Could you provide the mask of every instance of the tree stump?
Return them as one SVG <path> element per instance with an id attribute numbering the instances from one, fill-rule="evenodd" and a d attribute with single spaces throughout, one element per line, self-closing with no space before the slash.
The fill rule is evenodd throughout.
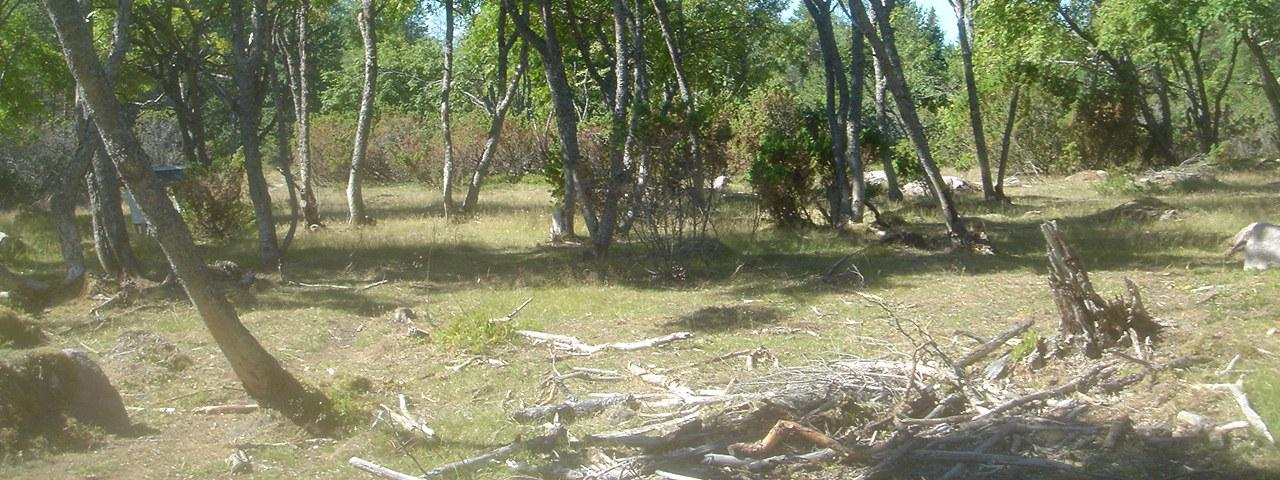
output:
<path id="1" fill-rule="evenodd" d="M 1062 238 L 1055 221 L 1043 223 L 1041 229 L 1048 246 L 1048 256 L 1050 264 L 1049 286 L 1060 315 L 1058 334 L 1060 346 L 1079 344 L 1088 358 L 1099 358 L 1104 349 L 1119 345 L 1124 338 L 1140 349 L 1142 344 L 1162 327 L 1155 322 L 1146 310 L 1136 284 L 1126 279 L 1126 293 L 1109 302 L 1101 297 L 1094 289 L 1082 262 L 1075 256 Z"/>

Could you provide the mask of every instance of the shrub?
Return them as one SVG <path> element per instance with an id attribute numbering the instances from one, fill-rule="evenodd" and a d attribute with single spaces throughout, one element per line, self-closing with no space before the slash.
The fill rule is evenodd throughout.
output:
<path id="1" fill-rule="evenodd" d="M 208 166 L 193 166 L 186 171 L 186 177 L 174 185 L 173 190 L 181 209 L 184 220 L 195 235 L 214 240 L 227 240 L 235 237 L 249 229 L 254 217 L 251 207 L 241 198 L 244 170 L 238 154 L 230 160 L 214 162 Z"/>
<path id="2" fill-rule="evenodd" d="M 730 158 L 750 154 L 748 181 L 760 197 L 761 204 L 776 223 L 785 227 L 812 222 L 806 209 L 818 195 L 815 186 L 815 180 L 829 164 L 817 161 L 829 152 L 829 138 L 825 135 L 820 109 L 801 107 L 796 96 L 784 86 L 772 84 L 753 92 L 734 123 L 734 136 L 728 148 Z"/>

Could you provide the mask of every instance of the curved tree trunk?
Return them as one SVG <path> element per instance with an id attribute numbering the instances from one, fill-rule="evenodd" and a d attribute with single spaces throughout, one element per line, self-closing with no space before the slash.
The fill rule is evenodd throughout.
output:
<path id="1" fill-rule="evenodd" d="M 626 146 L 627 141 L 630 104 L 630 73 L 629 18 L 627 8 L 622 0 L 612 0 L 614 27 L 614 77 L 615 81 L 609 140 L 610 146 L 610 167 L 603 206 L 597 227 L 592 234 L 594 252 L 597 262 L 597 274 L 603 277 L 605 273 L 603 262 L 612 244 L 619 218 L 619 204 L 626 181 L 626 166 L 629 162 Z"/>
<path id="2" fill-rule="evenodd" d="M 509 42 L 506 28 L 508 12 L 504 3 L 500 8 L 497 37 L 499 44 L 497 59 L 498 85 L 503 87 L 502 96 L 490 111 L 491 120 L 487 138 L 480 159 L 472 176 L 462 208 L 464 215 L 474 214 L 483 181 L 488 172 L 498 145 L 506 116 L 511 106 L 520 81 L 524 74 L 528 51 L 527 43 L 521 46 L 520 61 L 514 74 L 508 83 L 506 79 L 509 62 L 509 51 L 517 37 L 512 36 Z"/>
<path id="3" fill-rule="evenodd" d="M 373 24 L 375 12 L 371 0 L 362 0 L 361 9 L 358 15 L 358 22 L 364 46 L 365 63 L 364 68 L 364 82 L 351 162 L 349 179 L 346 193 L 349 207 L 349 224 L 359 225 L 368 223 L 362 192 L 363 168 L 366 155 L 373 114 L 378 67 L 377 62 L 376 37 Z"/>
<path id="4" fill-rule="evenodd" d="M 880 0 L 872 0 L 872 7 L 875 14 L 875 23 L 869 18 L 862 2 L 851 2 L 851 8 L 868 41 L 878 56 L 887 60 L 886 78 L 908 134 L 917 152 L 917 156 L 937 200 L 952 242 L 958 246 L 971 244 L 972 240 L 963 223 L 954 204 L 951 193 L 934 161 L 921 123 L 919 119 L 903 73 L 903 67 L 895 46 L 893 29 L 889 23 L 889 12 L 892 6 L 892 0 L 887 5 L 879 3 Z"/>
<path id="5" fill-rule="evenodd" d="M 1273 139 L 1276 150 L 1280 153 L 1280 83 L 1268 63 L 1267 55 L 1253 34 L 1246 31 L 1243 36 L 1245 42 L 1258 67 L 1261 79 L 1261 85 L 1267 99 L 1271 114 L 1273 125 L 1276 130 Z"/>
<path id="6" fill-rule="evenodd" d="M 958 38 L 960 47 L 967 95 L 969 115 L 974 141 L 975 152 L 980 173 L 982 188 L 985 200 L 991 201 L 1001 199 L 993 185 L 987 145 L 984 130 L 980 103 L 973 70 L 972 53 L 968 29 L 969 17 L 971 4 L 963 0 L 950 0 L 957 17 Z"/>
<path id="7" fill-rule="evenodd" d="M 266 0 L 253 0 L 253 6 L 246 16 L 243 0 L 230 0 L 230 14 L 232 21 L 232 53 L 237 91 L 234 100 L 234 108 L 249 191 L 255 214 L 260 260 L 263 266 L 275 268 L 280 258 L 270 195 L 262 167 L 261 141 L 259 135 L 263 99 L 259 91 L 259 78 L 261 74 L 268 28 L 264 15 L 266 10 Z"/>
<path id="8" fill-rule="evenodd" d="M 44 0 L 71 73 L 84 92 L 86 101 L 103 138 L 107 151 L 147 217 L 155 228 L 161 247 L 191 300 L 249 395 L 265 407 L 280 410 L 286 417 L 317 432 L 331 431 L 338 420 L 325 396 L 302 384 L 285 370 L 276 359 L 265 350 L 239 320 L 236 311 L 221 293 L 203 262 L 190 233 L 166 195 L 163 187 L 150 167 L 151 163 L 133 132 L 128 128 L 124 113 L 107 82 L 101 65 L 93 49 L 89 26 L 72 0 Z"/>
<path id="9" fill-rule="evenodd" d="M 877 154 L 881 159 L 886 179 L 886 195 L 889 200 L 900 202 L 903 198 L 903 194 L 899 185 L 893 163 L 891 152 L 887 143 L 889 136 L 888 100 L 887 91 L 888 82 L 885 72 L 887 68 L 880 55 L 876 54 L 873 60 L 874 75 L 876 79 L 875 92 L 876 127 L 880 134 L 881 144 L 877 145 Z"/>
<path id="10" fill-rule="evenodd" d="M 442 134 L 444 145 L 444 154 L 442 174 L 442 192 L 444 213 L 446 218 L 452 217 L 454 208 L 453 201 L 454 163 L 451 124 L 451 103 L 453 64 L 454 0 L 444 0 L 445 26 L 444 64 L 442 82 L 442 89 L 440 109 Z"/>
<path id="11" fill-rule="evenodd" d="M 290 211 L 289 225 L 285 235 L 280 244 L 281 257 L 286 256 L 296 232 L 300 214 L 300 209 L 295 180 L 291 170 L 292 156 L 290 141 L 292 134 L 293 123 L 288 117 L 288 104 L 285 100 L 288 96 L 286 82 L 278 76 L 278 71 L 273 61 L 269 66 L 272 89 L 272 100 L 276 109 L 276 125 L 277 129 L 276 138 L 276 168 L 283 178 L 288 195 L 288 204 Z"/>
<path id="12" fill-rule="evenodd" d="M 671 60 L 677 83 L 678 90 L 685 108 L 684 126 L 687 130 L 690 156 L 690 172 L 694 188 L 691 191 L 695 206 L 702 207 L 705 203 L 703 192 L 706 187 L 705 177 L 706 173 L 703 164 L 699 131 L 701 127 L 696 110 L 696 101 L 693 90 L 686 76 L 684 66 L 683 49 L 677 40 L 675 32 L 670 20 L 670 7 L 665 0 L 653 0 L 661 32 Z"/>
<path id="13" fill-rule="evenodd" d="M 84 258 L 80 243 L 80 234 L 75 221 L 74 187 L 91 174 L 85 184 L 89 193 L 95 250 L 106 273 L 118 279 L 140 276 L 141 268 L 129 245 L 127 231 L 120 209 L 119 181 L 113 166 L 99 154 L 102 149 L 97 129 L 83 103 L 82 92 L 77 88 L 76 124 L 77 148 L 71 160 L 64 170 L 64 177 L 58 181 L 50 200 L 51 212 L 59 232 L 61 247 L 67 269 L 63 283 L 72 284 L 81 281 L 85 272 Z M 132 15 L 132 0 L 118 0 L 111 47 L 105 67 L 105 79 L 108 85 L 114 85 L 121 64 L 130 46 L 128 31 Z M 92 9 L 86 3 L 81 9 Z M 107 210 L 113 204 L 115 210 Z"/>
<path id="14" fill-rule="evenodd" d="M 81 235 L 75 216 L 77 187 L 84 184 L 84 179 L 90 168 L 95 143 L 90 128 L 92 121 L 88 118 L 82 103 L 83 99 L 78 99 L 75 111 L 75 130 L 77 134 L 77 148 L 62 170 L 62 175 L 55 179 L 54 188 L 50 198 L 50 210 L 59 235 L 61 251 L 65 267 L 64 284 L 69 285 L 76 284 L 82 281 L 87 270 L 81 240 Z M 77 88 L 77 97 L 82 96 Z"/>
<path id="15" fill-rule="evenodd" d="M 539 0 L 544 38 L 531 29 L 528 12 L 516 10 L 513 0 L 502 0 L 507 2 L 521 36 L 538 52 L 543 63 L 543 70 L 551 97 L 560 140 L 565 182 L 565 194 L 563 200 L 561 231 L 568 236 L 574 236 L 573 222 L 575 211 L 575 200 L 580 187 L 585 198 L 592 198 L 594 192 L 590 185 L 583 185 L 581 181 L 585 176 L 580 163 L 580 151 L 577 136 L 578 125 L 577 112 L 574 106 L 572 87 L 567 77 L 563 59 L 563 52 L 555 29 L 554 12 L 550 0 Z M 596 227 L 594 208 L 589 200 L 582 205 L 589 232 L 594 235 Z"/>

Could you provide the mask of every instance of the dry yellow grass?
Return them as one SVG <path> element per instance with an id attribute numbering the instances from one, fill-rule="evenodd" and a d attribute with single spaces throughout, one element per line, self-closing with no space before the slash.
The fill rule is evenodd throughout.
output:
<path id="1" fill-rule="evenodd" d="M 727 253 L 692 264 L 684 282 L 647 272 L 643 249 L 625 244 L 615 250 L 608 282 L 597 281 L 581 248 L 546 245 L 549 197 L 544 186 L 516 184 L 487 189 L 478 218 L 458 225 L 441 219 L 437 192 L 410 185 L 371 187 L 366 192 L 375 227 L 353 228 L 339 223 L 343 211 L 338 189 L 326 189 L 321 199 L 329 225 L 316 233 L 300 233 L 289 255 L 289 275 L 298 281 L 359 286 L 385 278 L 390 283 L 363 292 L 271 285 L 233 293 L 246 324 L 296 375 L 327 390 L 343 409 L 359 414 L 406 393 L 444 440 L 406 447 L 424 467 L 455 460 L 505 442 L 522 429 L 505 417 L 511 410 L 549 398 L 542 380 L 554 367 L 624 368 L 630 363 L 670 366 L 750 347 L 767 347 L 784 367 L 841 354 L 877 355 L 890 344 L 905 348 L 879 309 L 853 294 L 854 290 L 878 295 L 958 350 L 967 346 L 957 328 L 989 335 L 1023 319 L 1035 319 L 1037 332 L 1048 333 L 1057 317 L 1047 290 L 1039 222 L 1056 218 L 1105 295 L 1118 291 L 1127 277 L 1141 286 L 1153 314 L 1175 325 L 1156 349 L 1166 356 L 1202 353 L 1215 358 L 1215 365 L 1163 381 L 1143 397 L 1144 405 L 1112 405 L 1140 421 L 1170 421 L 1180 408 L 1232 421 L 1240 416 L 1228 399 L 1187 388 L 1191 382 L 1224 381 L 1211 375 L 1238 352 L 1255 407 L 1280 431 L 1280 336 L 1266 334 L 1280 325 L 1280 276 L 1277 272 L 1247 273 L 1221 256 L 1226 240 L 1247 222 L 1276 218 L 1280 196 L 1269 173 L 1228 174 L 1221 189 L 1159 195 L 1181 212 L 1175 222 L 1104 222 L 1091 215 L 1129 199 L 1099 194 L 1087 186 L 1050 178 L 1011 190 L 1016 206 L 990 206 L 962 196 L 962 212 L 993 237 L 999 256 L 904 249 L 825 230 L 753 230 L 752 209 L 746 201 L 725 202 L 716 224 Z M 40 315 L 56 346 L 92 350 L 130 406 L 146 408 L 133 417 L 153 431 L 136 438 L 106 438 L 91 452 L 58 454 L 0 466 L 0 478 L 206 478 L 227 476 L 225 460 L 237 444 L 296 443 L 307 435 L 274 415 L 198 416 L 180 412 L 196 406 L 249 401 L 191 309 L 176 302 L 142 310 L 88 315 L 91 299 L 58 306 Z M 389 428 L 367 416 L 345 437 L 317 446 L 261 446 L 249 449 L 257 468 L 252 478 L 359 478 L 344 462 L 354 454 L 406 471 L 418 471 Z M 518 317 L 523 326 L 597 342 L 630 340 L 682 330 L 694 331 L 696 338 L 659 349 L 550 362 L 548 351 L 488 328 L 486 319 L 503 316 L 527 298 L 535 299 Z M 56 276 L 57 258 L 47 226 L 31 215 L 0 214 L 0 231 L 19 231 L 32 245 L 18 261 L 19 267 Z M 150 332 L 192 358 L 192 366 L 178 371 L 137 351 L 135 331 Z M 942 232 L 929 203 L 921 201 L 889 206 L 912 230 L 936 237 Z M 757 374 L 734 364 L 702 368 L 681 377 L 688 385 L 716 387 Z M 408 339 L 390 317 L 396 307 L 410 307 L 440 328 L 432 340 Z M 1237 462 L 1262 472 L 1280 472 L 1276 450 L 1249 442 L 1232 451 Z M 228 258 L 250 267 L 254 262 L 251 241 L 205 246 L 207 259 Z M 851 260 L 862 276 L 825 284 L 812 279 L 855 248 L 862 251 Z M 641 392 L 646 387 L 631 381 L 604 385 L 573 384 L 578 395 L 597 389 Z M 502 360 L 506 365 L 476 364 L 455 372 L 448 368 L 473 357 Z M 160 261 L 151 242 L 138 246 L 154 267 Z M 788 327 L 800 333 L 767 334 L 765 327 Z M 599 421 L 572 427 L 588 433 Z M 176 407 L 180 414 L 159 413 L 161 407 Z M 506 477 L 497 471 L 480 474 L 484 478 Z"/>

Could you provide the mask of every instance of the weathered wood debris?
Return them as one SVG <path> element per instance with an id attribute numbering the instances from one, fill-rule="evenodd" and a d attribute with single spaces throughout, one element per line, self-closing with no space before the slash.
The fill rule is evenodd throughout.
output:
<path id="1" fill-rule="evenodd" d="M 523 477 L 575 480 L 653 478 L 681 479 L 736 478 L 792 478 L 802 470 L 838 465 L 849 473 L 839 478 L 969 478 L 979 474 L 999 478 L 1029 478 L 1065 473 L 1091 475 L 1102 458 L 1146 458 L 1143 469 L 1151 466 L 1150 456 L 1168 456 L 1166 475 L 1198 471 L 1180 461 L 1206 455 L 1174 455 L 1198 449 L 1222 449 L 1251 429 L 1268 441 L 1271 434 L 1250 406 L 1239 383 L 1204 385 L 1208 390 L 1229 392 L 1239 403 L 1245 420 L 1221 422 L 1186 410 L 1164 423 L 1146 424 L 1102 408 L 1137 401 L 1130 388 L 1152 378 L 1209 361 L 1203 356 L 1176 358 L 1155 348 L 1158 325 L 1146 311 L 1132 282 L 1119 300 L 1106 301 L 1094 291 L 1081 262 L 1070 252 L 1053 222 L 1043 225 L 1051 266 L 1049 284 L 1062 317 L 1054 338 L 1015 348 L 1027 339 L 1034 322 L 1022 322 L 963 351 L 943 346 L 914 321 L 907 327 L 884 299 L 863 293 L 862 298 L 877 304 L 915 348 L 874 358 L 839 357 L 791 368 L 779 368 L 722 386 L 691 385 L 674 371 L 633 364 L 623 371 L 576 367 L 568 375 L 552 369 L 557 383 L 573 379 L 599 386 L 628 377 L 649 388 L 648 392 L 598 392 L 516 410 L 510 415 L 517 423 L 541 425 L 541 435 L 511 442 L 475 456 L 411 475 L 353 456 L 351 465 L 376 476 L 396 480 L 451 477 L 488 468 L 506 468 Z M 588 345 L 574 338 L 540 334 L 527 337 L 552 342 L 556 349 L 584 354 L 625 349 Z M 1018 378 L 993 379 L 988 373 L 995 364 L 1016 366 L 1018 372 L 1059 379 L 1037 389 Z M 737 353 L 687 365 L 692 366 L 746 356 Z M 621 429 L 617 417 L 638 425 Z M 583 421 L 601 414 L 606 422 Z"/>

